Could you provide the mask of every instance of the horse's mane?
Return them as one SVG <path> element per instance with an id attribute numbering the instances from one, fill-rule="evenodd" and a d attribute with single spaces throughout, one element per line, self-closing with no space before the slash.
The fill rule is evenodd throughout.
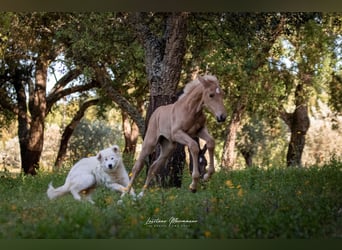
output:
<path id="1" fill-rule="evenodd" d="M 179 99 L 183 97 L 189 93 L 196 87 L 201 83 L 198 78 L 195 79 L 186 84 L 183 90 L 182 96 L 181 94 L 179 98 Z M 217 81 L 217 78 L 215 76 L 211 75 L 205 75 L 202 77 L 206 80 L 213 81 Z"/>

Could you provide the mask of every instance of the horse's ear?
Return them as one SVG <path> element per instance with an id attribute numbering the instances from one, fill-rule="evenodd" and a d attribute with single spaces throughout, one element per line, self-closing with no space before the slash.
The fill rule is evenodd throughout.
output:
<path id="1" fill-rule="evenodd" d="M 209 88 L 210 87 L 210 83 L 211 81 L 210 76 L 198 76 L 198 80 L 202 83 L 205 88 Z"/>
<path id="2" fill-rule="evenodd" d="M 205 88 L 206 86 L 206 88 L 210 86 L 210 82 L 207 78 L 206 80 L 206 77 L 198 76 L 198 80 L 202 83 Z"/>

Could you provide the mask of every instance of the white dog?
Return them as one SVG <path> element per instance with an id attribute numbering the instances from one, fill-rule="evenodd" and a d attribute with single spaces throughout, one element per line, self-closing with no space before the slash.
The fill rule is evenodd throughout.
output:
<path id="1" fill-rule="evenodd" d="M 80 192 L 84 192 L 88 201 L 94 203 L 90 195 L 94 188 L 99 185 L 103 185 L 112 190 L 114 190 L 124 193 L 129 182 L 129 178 L 120 155 L 118 146 L 114 145 L 101 151 L 95 156 L 87 158 L 84 158 L 77 162 L 71 169 L 66 178 L 65 184 L 55 189 L 50 182 L 47 192 L 48 199 L 53 199 L 70 192 L 76 200 L 81 200 Z M 134 191 L 129 193 L 133 196 L 135 196 Z"/>

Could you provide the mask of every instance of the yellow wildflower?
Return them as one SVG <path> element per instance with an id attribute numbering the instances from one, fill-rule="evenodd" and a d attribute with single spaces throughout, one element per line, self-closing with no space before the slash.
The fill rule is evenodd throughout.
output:
<path id="1" fill-rule="evenodd" d="M 171 195 L 167 198 L 171 201 L 173 200 L 177 197 L 175 195 Z"/>
<path id="2" fill-rule="evenodd" d="M 160 209 L 159 207 L 156 207 L 154 210 L 155 215 L 157 213 L 159 213 Z"/>
<path id="3" fill-rule="evenodd" d="M 112 204 L 113 203 L 113 199 L 112 196 L 107 196 L 105 199 L 105 203 L 108 204 Z"/>
<path id="4" fill-rule="evenodd" d="M 241 188 L 240 188 L 237 194 L 238 194 L 239 197 L 242 197 L 244 193 L 243 189 Z"/>
<path id="5" fill-rule="evenodd" d="M 228 187 L 232 189 L 233 188 L 234 188 L 233 182 L 231 180 L 227 180 L 225 183 Z"/>
<path id="6" fill-rule="evenodd" d="M 136 225 L 138 222 L 136 218 L 131 218 L 131 225 Z"/>
<path id="7" fill-rule="evenodd" d="M 205 237 L 208 238 L 211 236 L 211 232 L 209 231 L 205 231 L 204 234 Z"/>

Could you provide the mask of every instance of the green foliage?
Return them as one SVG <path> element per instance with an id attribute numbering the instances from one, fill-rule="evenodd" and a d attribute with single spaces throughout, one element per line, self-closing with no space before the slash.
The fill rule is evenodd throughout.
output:
<path id="1" fill-rule="evenodd" d="M 342 70 L 340 70 L 340 73 L 334 75 L 330 83 L 329 84 L 329 92 L 330 96 L 329 101 L 330 104 L 336 112 L 341 113 L 342 113 Z"/>
<path id="2" fill-rule="evenodd" d="M 269 120 L 259 118 L 261 117 L 255 114 L 247 117 L 242 121 L 241 129 L 237 135 L 239 139 L 236 146 L 240 153 L 245 152 L 249 154 L 253 157 L 253 165 L 259 165 L 267 167 L 278 166 L 285 166 L 286 141 L 282 139 L 286 137 L 286 129 L 283 124 L 280 123 L 279 120 L 273 117 L 269 118 Z M 240 166 L 245 166 L 245 163 L 241 163 Z M 270 119 L 274 119 L 273 121 Z"/>
<path id="3" fill-rule="evenodd" d="M 122 143 L 121 132 L 118 127 L 114 128 L 107 124 L 106 120 L 99 120 L 91 121 L 86 119 L 82 119 L 80 123 L 76 128 L 70 140 L 68 149 L 69 155 L 69 161 L 72 162 L 78 161 L 81 158 L 88 156 L 92 156 L 97 154 L 101 150 L 112 145 L 116 144 L 123 148 Z"/>
<path id="4" fill-rule="evenodd" d="M 297 169 L 271 168 L 266 170 L 254 167 L 246 170 L 216 173 L 208 183 L 204 183 L 199 191 L 195 194 L 189 192 L 186 187 L 166 189 L 154 188 L 150 189 L 142 200 L 134 201 L 126 196 L 122 206 L 115 204 L 121 195 L 99 187 L 93 195 L 95 205 L 85 202 L 77 202 L 69 195 L 50 202 L 46 195 L 47 184 L 52 180 L 55 186 L 63 184 L 67 172 L 63 171 L 53 174 L 41 172 L 37 177 L 25 176 L 10 177 L 5 175 L 1 177 L 0 190 L 2 197 L 0 201 L 0 238 L 183 238 L 316 238 L 342 238 L 342 219 L 341 212 L 342 191 L 340 183 L 342 176 L 342 163 L 334 159 L 326 166 Z M 169 224 L 170 218 L 195 221 Z M 164 223 L 158 222 L 147 224 L 148 218 L 168 221 Z M 136 181 L 137 191 L 140 191 L 142 176 Z M 190 183 L 190 178 L 187 174 L 184 178 L 184 183 Z"/>

